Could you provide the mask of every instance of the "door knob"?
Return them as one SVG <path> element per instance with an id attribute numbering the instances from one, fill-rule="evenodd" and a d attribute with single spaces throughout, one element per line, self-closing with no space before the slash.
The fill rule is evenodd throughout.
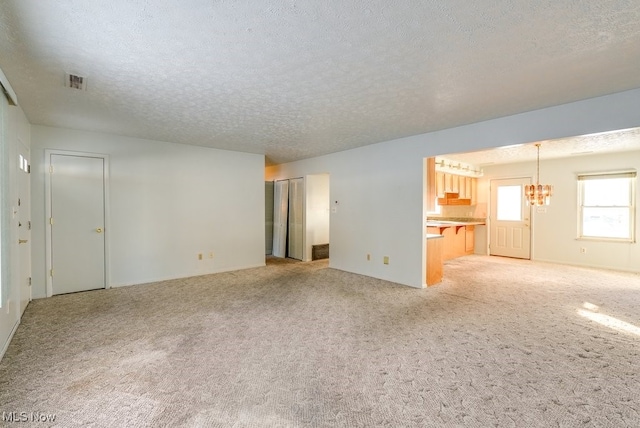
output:
<path id="1" fill-rule="evenodd" d="M 96 228 L 96 232 L 98 233 L 102 233 L 103 231 L 103 229 L 101 228 Z"/>
<path id="2" fill-rule="evenodd" d="M 22 240 L 24 239 L 19 239 L 18 242 L 19 244 L 23 244 L 28 242 L 28 240 L 26 239 Z"/>

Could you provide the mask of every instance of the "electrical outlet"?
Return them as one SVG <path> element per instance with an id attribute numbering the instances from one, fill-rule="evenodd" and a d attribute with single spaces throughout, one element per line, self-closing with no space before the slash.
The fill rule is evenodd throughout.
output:
<path id="1" fill-rule="evenodd" d="M 584 247 L 581 247 L 580 249 L 580 253 L 585 254 L 587 251 L 588 250 Z"/>
<path id="2" fill-rule="evenodd" d="M 389 263 L 389 256 L 384 256 L 383 259 L 383 263 L 386 265 L 390 264 Z"/>
<path id="3" fill-rule="evenodd" d="M 203 260 L 203 255 L 202 253 L 198 253 L 198 260 Z"/>

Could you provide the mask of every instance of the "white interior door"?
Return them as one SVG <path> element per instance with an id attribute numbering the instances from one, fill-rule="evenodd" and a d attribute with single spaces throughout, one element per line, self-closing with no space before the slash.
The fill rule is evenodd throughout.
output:
<path id="1" fill-rule="evenodd" d="M 18 188 L 18 251 L 19 274 L 20 312 L 23 313 L 31 299 L 31 229 L 30 206 L 30 162 L 29 149 L 21 143 L 18 144 L 19 155 L 18 159 L 20 164 L 19 167 L 17 184 Z"/>
<path id="2" fill-rule="evenodd" d="M 13 223 L 12 215 L 14 203 L 11 199 L 10 176 L 9 171 L 13 168 L 10 164 L 15 158 L 10 155 L 10 142 L 8 137 L 7 126 L 8 104 L 5 96 L 0 93 L 0 220 L 1 224 L 0 231 L 0 337 L 0 357 L 4 354 L 8 341 L 19 321 L 19 310 L 18 293 L 12 283 L 10 252 L 14 244 Z"/>
<path id="3" fill-rule="evenodd" d="M 286 247 L 287 243 L 288 202 L 289 194 L 289 180 L 275 181 L 274 194 L 273 244 L 272 252 L 273 256 L 284 258 L 287 253 Z"/>
<path id="4" fill-rule="evenodd" d="M 530 178 L 520 178 L 516 179 L 509 179 L 491 180 L 491 193 L 490 238 L 489 246 L 491 255 L 503 256 L 526 259 L 530 259 L 531 234 L 530 221 L 531 210 L 524 197 L 524 185 L 530 184 Z"/>
<path id="5" fill-rule="evenodd" d="M 50 179 L 51 193 L 51 274 L 53 294 L 58 294 L 104 288 L 106 284 L 105 275 L 105 159 L 101 157 L 55 154 L 51 154 L 51 175 Z"/>
<path id="6" fill-rule="evenodd" d="M 290 179 L 289 190 L 289 209 L 288 232 L 288 257 L 300 260 L 303 260 L 303 233 L 304 235 L 303 224 L 304 196 L 304 182 L 303 178 Z"/>

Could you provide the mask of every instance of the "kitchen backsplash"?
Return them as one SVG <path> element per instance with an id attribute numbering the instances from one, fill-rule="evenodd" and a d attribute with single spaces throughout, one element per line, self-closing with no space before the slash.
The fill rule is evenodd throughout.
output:
<path id="1" fill-rule="evenodd" d="M 480 203 L 476 205 L 466 206 L 441 206 L 440 208 L 441 212 L 439 214 L 435 213 L 429 213 L 428 218 L 448 218 L 471 219 L 485 219 L 487 216 L 487 203 Z"/>

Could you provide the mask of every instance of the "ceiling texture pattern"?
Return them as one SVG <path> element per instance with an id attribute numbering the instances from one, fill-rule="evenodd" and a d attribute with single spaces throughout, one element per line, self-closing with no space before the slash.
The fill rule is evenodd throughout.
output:
<path id="1" fill-rule="evenodd" d="M 269 164 L 302 159 L 406 136 L 443 129 L 640 87 L 640 2 L 636 0 L 540 0 L 351 0 L 263 0 L 259 1 L 201 0 L 121 0 L 99 1 L 73 0 L 3 0 L 0 4 L 0 65 L 17 93 L 21 105 L 31 123 L 265 154 Z M 87 77 L 87 91 L 66 88 L 63 83 L 66 71 Z"/>

